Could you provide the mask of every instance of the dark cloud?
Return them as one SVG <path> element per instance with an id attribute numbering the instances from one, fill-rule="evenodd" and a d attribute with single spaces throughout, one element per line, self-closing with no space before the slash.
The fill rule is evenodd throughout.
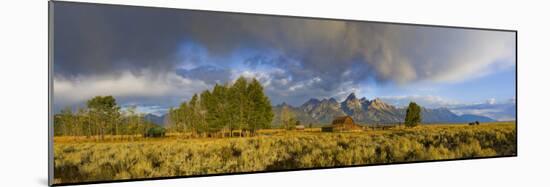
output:
<path id="1" fill-rule="evenodd" d="M 209 65 L 203 65 L 205 66 L 200 66 L 195 68 L 189 69 L 178 69 L 176 70 L 176 74 L 189 79 L 198 79 L 203 81 L 210 85 L 219 84 L 223 84 L 230 81 L 231 75 L 231 74 L 230 70 L 217 67 Z"/>
<path id="2" fill-rule="evenodd" d="M 120 70 L 137 70 L 143 68 L 158 70 L 164 70 L 172 68 L 177 61 L 175 53 L 181 40 L 185 39 L 184 28 L 184 19 L 178 11 L 165 9 L 149 9 L 145 12 L 143 8 L 135 7 L 113 6 L 56 2 L 55 7 L 54 30 L 54 47 L 55 69 L 56 73 L 69 76 L 79 74 L 98 74 L 111 73 Z"/>
<path id="3" fill-rule="evenodd" d="M 302 62 L 302 68 L 314 70 L 321 74 L 334 75 L 349 69 L 357 60 L 369 65 L 366 70 L 372 69 L 370 76 L 382 81 L 387 80 L 403 82 L 433 78 L 439 76 L 439 72 L 448 73 L 453 66 L 461 65 L 479 57 L 479 51 L 485 52 L 488 57 L 482 65 L 505 55 L 513 55 L 513 33 L 474 30 L 454 29 L 358 22 L 351 22 L 266 16 L 163 9 L 66 3 L 56 3 L 55 26 L 56 30 L 55 51 L 56 63 L 64 73 L 78 73 L 111 71 L 120 68 L 169 68 L 180 60 L 176 58 L 177 47 L 185 40 L 195 41 L 205 47 L 210 55 L 225 56 L 240 48 L 255 48 L 278 51 L 282 56 Z M 284 65 L 284 61 L 275 63 Z"/>
<path id="4" fill-rule="evenodd" d="M 170 91 L 191 81 L 201 82 L 197 89 L 216 83 L 230 81 L 238 75 L 254 76 L 263 82 L 274 101 L 305 100 L 312 96 L 323 97 L 343 95 L 360 88 L 361 84 L 367 81 L 374 81 L 381 84 L 389 83 L 402 84 L 419 81 L 446 82 L 460 81 L 485 75 L 495 71 L 494 67 L 511 66 L 515 65 L 515 33 L 505 32 L 442 28 L 374 23 L 268 16 L 150 8 L 55 2 L 54 66 L 55 76 L 63 79 L 64 83 L 87 79 L 99 81 L 100 76 L 116 79 L 122 74 L 128 79 L 142 80 L 144 71 L 148 82 L 160 83 Z M 169 76 L 160 76 L 164 74 L 179 75 L 182 80 Z M 129 95 L 128 87 L 121 88 L 120 92 Z M 187 49 L 181 49 L 186 43 L 193 47 Z M 168 77 L 177 81 L 158 80 Z M 159 101 L 163 96 L 156 96 Z M 132 76 L 124 72 L 132 72 Z M 98 85 L 97 89 L 105 89 Z"/>

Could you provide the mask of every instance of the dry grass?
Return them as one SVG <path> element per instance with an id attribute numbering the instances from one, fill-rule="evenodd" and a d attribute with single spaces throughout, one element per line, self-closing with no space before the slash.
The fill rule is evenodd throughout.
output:
<path id="1" fill-rule="evenodd" d="M 460 125 L 435 125 L 406 128 L 399 127 L 388 130 L 381 130 L 352 133 L 324 133 L 316 131 L 315 128 L 304 131 L 287 131 L 276 129 L 261 130 L 259 136 L 243 138 L 202 138 L 186 139 L 174 133 L 165 138 L 153 138 L 149 139 L 137 138 L 133 143 L 122 139 L 109 142 L 96 142 L 80 137 L 56 137 L 54 141 L 54 165 L 56 182 L 76 182 L 175 176 L 199 175 L 225 173 L 327 167 L 430 160 L 516 155 L 516 129 L 513 123 L 474 126 Z"/>

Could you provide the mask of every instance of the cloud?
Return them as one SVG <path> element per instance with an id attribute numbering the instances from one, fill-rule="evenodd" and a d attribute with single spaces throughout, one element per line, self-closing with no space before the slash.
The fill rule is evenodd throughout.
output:
<path id="1" fill-rule="evenodd" d="M 506 32 L 359 22 L 281 17 L 209 12 L 83 4 L 58 2 L 54 5 L 56 12 L 54 19 L 54 74 L 55 99 L 61 104 L 82 103 L 87 98 L 97 95 L 115 95 L 126 103 L 138 101 L 150 105 L 174 105 L 213 84 L 233 81 L 239 76 L 254 77 L 261 81 L 274 103 L 286 102 L 299 105 L 311 97 L 344 97 L 352 92 L 364 92 L 366 82 L 374 82 L 378 85 L 389 84 L 411 84 L 419 82 L 438 83 L 454 83 L 489 75 L 497 71 L 515 66 L 515 33 Z M 432 98 L 412 98 L 429 105 L 444 105 L 436 96 Z M 403 102 L 409 98 L 385 98 Z"/>
<path id="2" fill-rule="evenodd" d="M 465 114 L 470 114 L 486 116 L 500 121 L 507 121 L 516 120 L 516 107 L 515 98 L 506 99 L 500 100 L 493 98 L 489 98 L 486 102 L 467 104 L 460 104 L 454 105 L 449 107 L 450 110 L 460 115 Z"/>
<path id="3" fill-rule="evenodd" d="M 415 95 L 411 96 L 384 96 L 379 98 L 382 100 L 396 106 L 401 107 L 406 107 L 409 103 L 414 101 L 423 107 L 430 108 L 446 108 L 450 110 L 454 113 L 458 115 L 470 114 L 475 115 L 485 116 L 496 120 L 503 121 L 510 121 L 516 119 L 516 104 L 514 98 L 501 100 L 498 100 L 494 98 L 489 98 L 486 102 L 472 103 L 464 103 L 452 100 L 437 96 L 425 95 Z"/>
<path id="4" fill-rule="evenodd" d="M 487 100 L 486 103 L 490 105 L 496 104 L 496 99 L 495 98 L 491 98 Z"/>
<path id="5" fill-rule="evenodd" d="M 218 84 L 223 84 L 231 80 L 231 70 L 207 65 L 202 65 L 204 66 L 200 66 L 188 69 L 176 69 L 176 74 L 188 79 L 195 79 L 204 81 L 205 83 L 213 85 L 217 83 Z"/>
<path id="6" fill-rule="evenodd" d="M 509 121 L 516 120 L 516 103 L 503 103 L 499 104 L 480 104 L 468 105 L 454 106 L 449 109 L 458 115 L 467 114 L 471 114 L 485 116 L 495 119 L 499 121 Z"/>
<path id="7" fill-rule="evenodd" d="M 141 114 L 153 114 L 157 116 L 161 116 L 164 114 L 166 114 L 169 109 L 168 107 L 164 106 L 152 105 L 148 106 L 134 105 L 125 105 L 121 106 L 121 111 L 126 114 L 127 114 L 129 108 L 131 107 L 135 107 L 136 111 L 134 112 Z"/>
<path id="8" fill-rule="evenodd" d="M 397 106 L 403 107 L 407 106 L 410 102 L 415 102 L 424 107 L 431 108 L 438 108 L 447 107 L 459 104 L 459 102 L 437 96 L 429 95 L 406 95 L 401 96 L 386 96 L 378 97 L 384 101 Z"/>
<path id="9" fill-rule="evenodd" d="M 103 75 L 99 76 L 80 76 L 69 79 L 59 76 L 54 77 L 54 106 L 58 107 L 78 105 L 95 96 L 110 95 L 115 96 L 118 102 L 124 105 L 160 105 L 171 105 L 182 101 L 191 97 L 193 93 L 198 93 L 211 87 L 202 81 L 184 78 L 173 73 L 169 74 L 158 75 L 145 70 L 137 74 L 126 71 L 120 72 L 120 74 L 107 76 Z"/>
<path id="10" fill-rule="evenodd" d="M 176 10 L 148 9 L 143 12 L 143 8 L 84 4 L 59 2 L 54 4 L 55 9 L 54 26 L 55 30 L 53 39 L 54 45 L 55 72 L 67 76 L 78 76 L 82 74 L 108 74 L 122 70 L 139 71 L 144 68 L 148 68 L 153 72 L 162 72 L 172 68 L 178 60 L 175 53 L 182 37 L 184 20 Z"/>
<path id="11" fill-rule="evenodd" d="M 495 115 L 494 114 L 502 113 L 504 111 L 502 109 L 488 108 L 486 109 L 467 109 L 469 110 L 461 109 L 452 109 L 451 111 L 459 115 L 469 114 L 490 117 L 490 118 L 502 121 L 506 121 L 510 120 L 515 119 L 514 117 L 510 116 L 498 116 L 498 117 Z"/>
<path id="12" fill-rule="evenodd" d="M 456 82 L 487 75 L 498 69 L 513 66 L 515 62 L 515 40 L 514 33 L 505 32 L 459 29 L 455 29 L 386 24 L 303 19 L 259 16 L 253 17 L 242 15 L 203 14 L 200 22 L 192 22 L 194 30 L 190 35 L 205 46 L 213 55 L 225 55 L 239 47 L 262 48 L 278 51 L 281 56 L 300 62 L 302 68 L 312 71 L 316 75 L 325 75 L 324 80 L 330 80 L 327 75 L 331 76 L 343 72 L 360 63 L 362 67 L 362 74 L 379 81 L 383 82 L 387 81 L 399 83 L 407 83 L 417 81 L 450 82 Z M 280 62 L 270 63 L 276 66 L 280 65 L 285 66 L 284 59 L 277 57 Z M 214 24 L 217 29 L 211 30 Z M 335 82 L 341 81 L 336 78 Z"/>
<path id="13" fill-rule="evenodd" d="M 289 59 L 301 62 L 301 67 L 310 71 L 316 76 L 322 76 L 323 80 L 330 81 L 329 77 L 347 70 L 358 63 L 363 65 L 362 74 L 377 80 L 404 83 L 415 81 L 459 81 L 488 74 L 496 68 L 515 65 L 515 40 L 514 33 L 506 32 L 430 27 L 330 20 L 311 19 L 204 12 L 161 9 L 147 9 L 136 7 L 115 7 L 57 3 L 55 25 L 56 23 L 55 52 L 56 63 L 61 66 L 58 71 L 67 74 L 108 72 L 120 69 L 138 70 L 145 67 L 153 69 L 169 70 L 176 64 L 186 58 L 191 58 L 192 52 L 185 55 L 175 55 L 183 41 L 191 41 L 199 44 L 206 49 L 209 55 L 227 57 L 237 49 L 256 49 L 260 51 L 274 51 L 281 55 L 278 62 L 272 62 L 274 66 L 287 66 L 283 63 Z M 342 82 L 338 78 L 333 82 Z M 328 82 L 329 86 L 336 83 Z"/>

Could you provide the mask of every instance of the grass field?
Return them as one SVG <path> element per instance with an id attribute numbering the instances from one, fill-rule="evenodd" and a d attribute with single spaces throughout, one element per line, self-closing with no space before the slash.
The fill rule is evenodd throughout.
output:
<path id="1" fill-rule="evenodd" d="M 396 127 L 392 129 L 357 132 L 324 133 L 315 128 L 302 131 L 266 130 L 253 137 L 229 138 L 180 138 L 183 136 L 172 134 L 165 138 L 154 138 L 146 139 L 135 137 L 134 141 L 118 140 L 102 142 L 95 142 L 82 137 L 54 137 L 54 174 L 55 183 L 62 183 L 160 177 L 198 175 L 225 173 L 294 169 L 373 164 L 416 161 L 513 155 L 516 155 L 516 130 L 514 122 L 483 124 L 478 126 L 456 125 L 428 125 L 411 128 Z"/>

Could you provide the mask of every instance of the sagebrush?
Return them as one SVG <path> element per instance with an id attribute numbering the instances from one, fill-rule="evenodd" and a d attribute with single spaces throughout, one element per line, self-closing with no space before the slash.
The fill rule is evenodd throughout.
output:
<path id="1" fill-rule="evenodd" d="M 160 177 L 199 175 L 226 173 L 315 168 L 417 161 L 514 155 L 516 154 L 516 130 L 514 124 L 498 125 L 464 126 L 432 126 L 363 132 L 343 133 L 297 132 L 283 132 L 243 138 L 201 138 L 189 139 L 181 138 L 147 139 L 131 142 L 69 142 L 55 143 L 54 150 L 55 181 L 62 183 Z"/>

